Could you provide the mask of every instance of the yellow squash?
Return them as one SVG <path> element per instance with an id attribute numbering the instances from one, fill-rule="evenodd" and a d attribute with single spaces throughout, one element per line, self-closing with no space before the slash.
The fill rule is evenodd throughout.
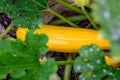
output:
<path id="1" fill-rule="evenodd" d="M 36 29 L 34 33 L 37 34 L 35 33 L 39 34 L 43 33 L 47 35 L 49 39 L 48 44 L 47 42 L 47 46 L 48 46 L 50 51 L 63 52 L 75 53 L 79 51 L 80 47 L 84 45 L 96 44 L 102 49 L 109 49 L 109 41 L 107 40 L 102 39 L 100 36 L 98 31 L 89 29 L 75 28 L 66 27 L 62 27 L 47 25 L 43 25 L 43 28 L 39 29 Z M 26 39 L 25 38 L 25 35 L 28 30 L 29 29 L 23 28 L 18 28 L 16 32 L 17 39 L 18 38 L 22 40 Z"/>
<path id="2" fill-rule="evenodd" d="M 63 52 L 73 53 L 77 53 L 79 51 L 80 47 L 85 45 L 96 44 L 102 49 L 109 49 L 110 45 L 109 46 L 109 41 L 101 38 L 98 31 L 89 29 L 75 28 L 66 27 L 58 26 L 47 25 L 43 25 L 43 28 L 39 29 L 36 29 L 34 33 L 36 34 L 40 34 L 43 33 L 47 35 L 49 39 L 48 43 L 47 44 L 48 47 L 50 51 Z M 26 32 L 29 30 L 25 28 L 18 28 L 16 32 L 16 34 L 17 38 L 18 38 L 24 41 L 25 39 Z M 105 60 L 107 65 L 115 67 L 118 67 L 117 63 L 111 58 L 109 56 L 105 55 Z"/>

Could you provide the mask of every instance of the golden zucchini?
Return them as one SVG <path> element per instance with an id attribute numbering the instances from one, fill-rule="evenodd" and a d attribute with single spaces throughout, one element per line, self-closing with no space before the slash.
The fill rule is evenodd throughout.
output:
<path id="1" fill-rule="evenodd" d="M 84 46 L 85 45 L 96 44 L 102 49 L 109 49 L 110 45 L 109 44 L 109 40 L 102 39 L 100 36 L 99 32 L 95 30 L 87 29 L 77 28 L 63 27 L 57 26 L 47 25 L 43 25 L 43 28 L 39 29 L 36 29 L 34 33 L 36 34 L 40 34 L 43 33 L 47 35 L 49 39 L 48 43 L 47 44 L 48 47 L 50 51 L 63 52 L 73 53 L 77 53 L 79 51 L 80 47 Z M 16 34 L 17 38 L 22 39 L 20 40 L 24 41 L 26 33 L 29 30 L 26 28 L 18 28 L 16 32 Z M 116 68 L 120 66 L 120 65 L 117 64 L 113 59 L 106 55 L 105 56 L 105 60 L 107 65 L 112 66 Z"/>
<path id="2" fill-rule="evenodd" d="M 76 28 L 64 27 L 57 26 L 47 25 L 43 25 L 43 28 L 39 29 L 36 29 L 34 33 L 37 34 L 35 33 L 39 34 L 43 33 L 47 35 L 49 39 L 48 43 L 47 44 L 48 47 L 50 51 L 63 52 L 75 53 L 79 51 L 80 47 L 85 45 L 96 44 L 102 49 L 109 49 L 109 41 L 101 38 L 98 31 L 89 29 Z M 28 30 L 29 29 L 23 28 L 18 28 L 16 32 L 17 39 L 18 38 L 22 40 L 26 39 L 25 38 L 25 35 Z"/>

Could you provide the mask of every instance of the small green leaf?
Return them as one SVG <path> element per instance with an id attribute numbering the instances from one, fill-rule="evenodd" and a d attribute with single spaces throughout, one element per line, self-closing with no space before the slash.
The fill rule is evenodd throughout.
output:
<path id="1" fill-rule="evenodd" d="M 52 74 L 55 74 L 56 71 L 57 71 L 57 65 L 55 63 L 53 59 L 48 59 L 46 63 L 41 65 L 41 72 L 40 72 L 40 76 L 39 76 L 40 80 L 49 80 L 50 77 Z M 48 75 L 48 73 L 51 74 L 50 76 Z M 44 72 L 44 76 L 42 72 Z M 48 77 L 49 77 L 49 78 Z"/>
<path id="2" fill-rule="evenodd" d="M 33 52 L 33 53 L 30 54 L 36 53 L 39 54 L 37 53 L 45 54 L 48 50 L 48 49 L 46 45 L 47 41 L 48 43 L 48 39 L 47 35 L 43 34 L 39 35 L 40 34 L 33 35 L 33 31 L 32 30 L 28 30 L 30 31 L 26 34 L 26 40 L 23 42 L 27 45 L 25 46 L 30 49 L 28 52 Z M 34 52 L 33 51 L 34 48 Z M 29 35 L 28 36 L 28 34 L 29 34 Z"/>
<path id="3" fill-rule="evenodd" d="M 23 0 L 1 0 L 0 3 L 0 12 L 2 12 L 7 13 L 12 19 L 13 17 L 13 24 L 17 26 L 23 27 L 27 27 L 31 29 L 33 29 L 41 27 L 42 23 L 42 18 L 41 20 L 40 13 L 41 11 L 47 9 L 48 6 L 47 5 L 48 0 L 25 0 L 27 1 Z"/>
<path id="4" fill-rule="evenodd" d="M 79 80 L 100 80 L 104 78 L 105 78 L 105 80 L 109 79 L 110 78 L 112 79 L 110 80 L 114 80 L 116 77 L 116 80 L 119 80 L 120 78 L 120 77 L 117 76 L 116 71 L 119 75 L 120 73 L 120 69 L 113 69 L 115 68 L 108 66 L 105 62 L 105 58 L 104 60 L 105 53 L 102 51 L 100 49 L 97 45 L 91 45 L 89 46 L 85 46 L 81 47 L 80 52 L 79 50 L 79 55 L 81 55 L 77 57 L 75 61 L 74 68 L 75 71 L 81 73 L 79 76 Z M 106 76 L 108 77 L 105 77 Z"/>

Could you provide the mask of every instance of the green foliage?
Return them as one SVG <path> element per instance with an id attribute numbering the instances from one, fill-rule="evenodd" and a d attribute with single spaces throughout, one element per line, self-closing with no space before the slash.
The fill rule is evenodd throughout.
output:
<path id="1" fill-rule="evenodd" d="M 49 59 L 45 62 L 47 63 L 42 64 L 39 66 L 35 66 L 34 68 L 30 69 L 25 73 L 28 75 L 22 76 L 22 77 L 18 79 L 19 78 L 12 78 L 12 80 L 29 80 L 33 79 L 40 80 L 50 80 L 48 79 L 52 76 L 51 75 L 55 74 L 57 70 L 57 66 L 54 61 L 54 59 L 48 58 Z M 18 75 L 19 75 L 19 74 L 18 73 Z"/>
<path id="2" fill-rule="evenodd" d="M 41 20 L 40 13 L 41 11 L 46 9 L 47 8 L 47 4 L 48 0 L 1 0 L 0 3 L 0 12 L 2 12 L 7 13 L 12 19 L 13 17 L 13 24 L 17 26 L 23 27 L 27 27 L 33 29 L 35 29 L 37 27 L 41 27 L 42 23 L 42 18 Z"/>
<path id="3" fill-rule="evenodd" d="M 41 37 L 39 34 L 33 35 L 33 31 L 28 31 L 30 32 L 26 33 L 30 35 L 26 35 L 26 40 L 24 42 L 25 46 L 26 44 L 27 49 L 30 49 L 27 51 L 31 53 L 28 53 L 33 55 L 34 52 L 34 56 L 35 55 L 39 53 L 43 54 L 47 52 L 45 51 L 49 51 L 45 49 L 47 49 L 47 46 L 45 46 L 48 41 L 48 39 L 47 35 L 43 34 L 41 34 Z M 34 51 L 33 52 L 33 50 L 34 50 Z"/>
<path id="4" fill-rule="evenodd" d="M 0 79 L 4 79 L 8 73 L 10 74 L 12 78 L 18 80 L 18 79 L 23 80 L 33 80 L 31 79 L 40 80 L 49 80 L 50 75 L 55 74 L 56 70 L 57 70 L 57 66 L 54 61 L 54 60 L 50 58 L 45 62 L 42 65 L 41 62 L 40 62 L 38 57 L 41 53 L 42 55 L 45 54 L 48 50 L 48 49 L 46 45 L 47 41 L 48 41 L 48 37 L 47 36 L 43 34 L 39 35 L 38 34 L 34 35 L 33 36 L 33 31 L 29 31 L 26 36 L 26 40 L 23 42 L 20 40 L 16 39 L 12 39 L 0 40 Z"/>
<path id="5" fill-rule="evenodd" d="M 80 56 L 76 58 L 75 64 L 74 65 L 74 69 L 76 72 L 80 72 L 81 74 L 79 76 L 79 80 L 102 80 L 104 77 L 104 80 L 119 80 L 120 78 L 118 75 L 119 73 L 120 75 L 120 71 L 119 69 L 115 69 L 112 67 L 108 66 L 105 62 L 104 57 L 105 53 L 99 49 L 100 48 L 96 45 L 91 45 L 89 46 L 84 46 L 80 49 L 79 54 Z"/>
<path id="6" fill-rule="evenodd" d="M 111 45 L 111 49 L 112 53 L 111 53 L 113 58 L 118 62 L 120 62 L 120 9 L 119 11 L 120 5 L 120 0 L 97 0 L 96 4 L 93 6 L 93 14 L 94 16 L 100 24 L 101 25 L 104 32 L 105 33 L 104 36 L 108 38 L 109 40 L 110 38 Z"/>

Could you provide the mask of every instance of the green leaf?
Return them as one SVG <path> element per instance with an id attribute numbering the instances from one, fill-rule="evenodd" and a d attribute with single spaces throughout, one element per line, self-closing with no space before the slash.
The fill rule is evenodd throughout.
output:
<path id="1" fill-rule="evenodd" d="M 27 48 L 29 48 L 29 51 L 27 52 L 31 52 L 32 56 L 33 54 L 34 53 L 39 54 L 37 53 L 45 54 L 48 50 L 47 46 L 44 45 L 48 42 L 48 38 L 47 35 L 43 34 L 41 34 L 41 37 L 39 34 L 33 35 L 33 31 L 29 30 L 29 31 L 26 36 L 26 40 L 24 42 Z M 29 34 L 29 35 L 28 36 L 28 34 Z M 33 51 L 34 49 L 34 52 Z"/>
<path id="2" fill-rule="evenodd" d="M 9 70 L 10 69 L 4 69 L 6 70 L 1 69 L 2 67 L 0 63 L 0 79 L 5 79 L 7 74 L 8 74 Z"/>
<path id="3" fill-rule="evenodd" d="M 13 80 L 33 80 L 33 79 L 37 80 L 41 80 L 40 78 L 42 78 L 42 80 L 50 80 L 49 79 L 50 75 L 55 74 L 55 73 L 57 70 L 57 65 L 56 65 L 54 60 L 50 58 L 51 59 L 49 59 L 43 64 L 42 65 L 40 61 L 39 60 L 39 55 L 42 54 L 42 55 L 49 50 L 48 49 L 46 45 L 47 41 L 48 41 L 48 37 L 47 36 L 43 34 L 39 35 L 38 34 L 34 35 L 33 36 L 33 31 L 30 31 L 28 32 L 26 37 L 27 37 L 25 41 L 23 43 L 21 40 L 17 39 L 12 39 L 0 40 L 0 79 L 5 79 L 5 78 L 9 72 L 9 74 L 10 74 Z M 44 49 L 44 50 L 41 49 L 45 48 Z"/>
<path id="4" fill-rule="evenodd" d="M 105 79 L 106 80 L 108 79 L 111 80 L 117 79 L 115 80 L 119 80 L 120 78 L 118 75 L 117 77 L 116 71 L 119 75 L 120 73 L 120 69 L 114 69 L 114 68 L 109 66 L 106 64 L 104 59 L 105 53 L 102 51 L 100 49 L 97 45 L 92 45 L 88 46 L 84 46 L 80 48 L 79 55 L 81 55 L 77 57 L 75 61 L 74 68 L 75 71 L 81 73 L 79 76 L 79 80 L 102 80 L 104 77 Z M 108 78 L 112 78 L 110 79 Z M 105 77 L 106 76 L 108 77 Z"/>
<path id="5" fill-rule="evenodd" d="M 42 23 L 42 20 L 40 16 L 40 12 L 43 10 L 47 9 L 48 6 L 47 5 L 48 0 L 1 0 L 0 3 L 0 12 L 4 12 L 8 14 L 12 19 L 13 17 L 13 24 L 17 26 L 23 27 L 27 27 L 31 29 L 33 29 L 41 27 Z"/>
<path id="6" fill-rule="evenodd" d="M 19 69 L 17 70 L 11 70 L 11 72 L 10 72 L 12 77 L 17 78 L 19 78 L 25 75 L 26 75 L 26 73 L 24 69 Z"/>
<path id="7" fill-rule="evenodd" d="M 41 65 L 41 73 L 40 73 L 40 76 L 39 76 L 40 80 L 49 80 L 49 79 L 47 79 L 48 76 L 50 78 L 50 77 L 52 74 L 55 74 L 55 72 L 57 71 L 57 67 L 56 66 L 58 66 L 55 64 L 55 62 L 53 62 L 53 59 L 49 59 L 47 60 L 46 64 Z M 42 72 L 44 72 L 45 75 L 44 76 Z M 49 76 L 49 74 L 51 74 L 51 75 Z M 50 63 L 52 63 L 50 64 Z M 50 73 L 48 74 L 48 73 Z"/>
<path id="8" fill-rule="evenodd" d="M 120 5 L 120 0 L 97 0 L 96 4 L 93 6 L 93 15 L 98 21 L 102 27 L 102 28 L 104 32 L 103 32 L 106 38 L 107 37 L 109 40 L 110 38 L 111 48 L 112 53 L 111 54 L 114 59 L 119 63 L 120 61 L 120 9 L 119 11 Z"/>
<path id="9" fill-rule="evenodd" d="M 13 78 L 11 79 L 18 80 L 29 80 L 33 79 L 38 80 L 49 80 L 49 79 L 51 75 L 56 73 L 57 69 L 57 65 L 55 63 L 54 59 L 48 58 L 48 59 L 45 64 L 43 64 L 38 67 L 37 66 L 33 68 L 35 69 L 31 69 L 26 72 L 27 75 L 22 77 L 18 79 Z"/>

